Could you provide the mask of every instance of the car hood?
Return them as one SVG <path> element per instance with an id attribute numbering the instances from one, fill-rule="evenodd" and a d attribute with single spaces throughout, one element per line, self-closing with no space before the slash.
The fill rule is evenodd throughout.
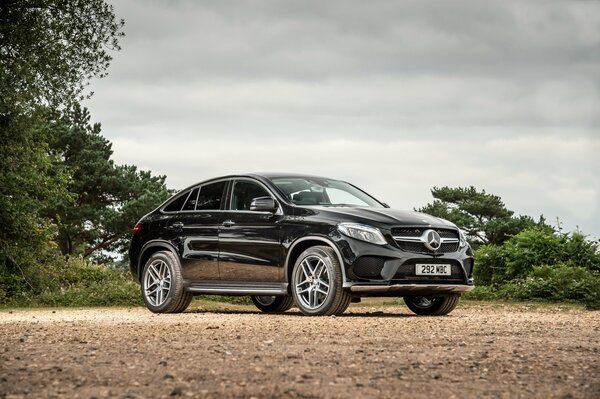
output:
<path id="1" fill-rule="evenodd" d="M 416 226 L 449 227 L 456 228 L 455 224 L 446 220 L 423 213 L 418 212 L 385 208 L 363 207 L 326 207 L 316 206 L 310 208 L 319 212 L 322 216 L 339 218 L 340 220 L 364 223 L 374 222 L 380 224 L 399 226 L 397 225 Z"/>

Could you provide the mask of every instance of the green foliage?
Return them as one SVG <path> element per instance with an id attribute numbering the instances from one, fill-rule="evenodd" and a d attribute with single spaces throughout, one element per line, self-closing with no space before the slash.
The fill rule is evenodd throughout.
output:
<path id="1" fill-rule="evenodd" d="M 549 266 L 535 266 L 525 278 L 517 279 L 498 285 L 493 286 L 479 285 L 471 292 L 464 296 L 469 299 L 488 300 L 534 300 L 558 302 L 577 302 L 585 304 L 588 309 L 595 310 L 600 309 L 600 275 L 583 267 L 563 264 Z"/>
<path id="2" fill-rule="evenodd" d="M 12 295 L 9 299 L 4 301 L 9 306 L 128 306 L 137 306 L 142 304 L 138 284 L 134 282 L 130 274 L 124 271 L 94 264 L 85 260 L 73 258 L 67 261 L 55 258 L 53 262 L 47 262 L 44 268 L 38 270 L 37 280 L 41 283 L 40 292 L 36 294 L 24 291 L 17 295 Z M 0 298 L 3 293 L 0 289 Z"/>
<path id="3" fill-rule="evenodd" d="M 101 135 L 101 128 L 99 124 L 91 124 L 89 112 L 77 105 L 68 111 L 47 113 L 46 121 L 39 129 L 39 134 L 47 137 L 51 156 L 61 160 L 61 165 L 70 176 L 67 187 L 70 197 L 49 204 L 45 211 L 58 227 L 58 243 L 63 254 L 89 256 L 100 250 L 124 251 L 128 245 L 131 229 L 140 218 L 169 197 L 170 193 L 165 184 L 165 176 L 153 176 L 149 171 L 138 171 L 134 165 L 115 165 L 111 159 L 112 153 L 112 144 Z"/>
<path id="4" fill-rule="evenodd" d="M 0 276 L 8 276 L 9 282 L 0 281 L 0 289 L 4 292 L 13 292 L 16 284 L 31 290 L 35 288 L 33 283 L 29 282 L 26 277 L 50 251 L 54 250 L 53 237 L 56 231 L 55 227 L 47 219 L 40 217 L 40 211 L 50 202 L 68 200 L 69 195 L 65 189 L 67 182 L 67 177 L 60 168 L 56 168 L 56 159 L 47 155 L 47 145 L 43 138 L 34 133 L 34 125 L 39 117 L 38 113 L 27 116 L 19 116 L 8 119 L 0 117 L 0 173 Z M 10 284 L 10 289 L 2 288 L 6 284 Z"/>
<path id="5" fill-rule="evenodd" d="M 0 41 L 2 48 L 0 55 L 0 114 L 5 115 L 13 112 L 26 113 L 41 104 L 48 104 L 53 108 L 71 104 L 77 100 L 90 78 L 104 76 L 112 58 L 108 51 L 120 49 L 118 39 L 124 35 L 121 30 L 124 24 L 123 20 L 116 20 L 113 7 L 102 0 L 5 0 L 0 3 Z"/>
<path id="6" fill-rule="evenodd" d="M 557 233 L 547 228 L 526 229 L 508 240 L 502 245 L 484 245 L 477 249 L 474 275 L 477 288 L 466 296 L 469 298 L 476 299 L 543 300 L 550 301 L 574 301 L 584 303 L 591 309 L 600 309 L 600 254 L 598 242 L 589 240 L 579 232 L 568 234 Z"/>
<path id="7" fill-rule="evenodd" d="M 538 226 L 547 227 L 542 216 L 537 223 L 530 216 L 514 216 L 514 212 L 506 208 L 505 204 L 499 196 L 486 193 L 485 190 L 479 191 L 473 186 L 467 188 L 463 187 L 452 188 L 448 187 L 432 188 L 433 202 L 418 210 L 453 222 L 464 231 L 470 243 L 476 247 L 481 244 L 501 244 L 512 236 L 527 228 Z"/>
<path id="8" fill-rule="evenodd" d="M 0 269 L 0 299 L 22 298 L 40 295 L 50 284 L 45 275 L 61 262 L 54 240 L 58 229 L 42 212 L 49 204 L 72 203 L 73 197 L 67 189 L 70 173 L 50 150 L 46 135 L 40 132 L 39 127 L 46 120 L 47 108 L 63 109 L 77 102 L 90 78 L 103 76 L 111 59 L 108 49 L 117 49 L 123 21 L 116 21 L 112 7 L 101 0 L 5 0 L 0 3 L 0 157 Z"/>
<path id="9" fill-rule="evenodd" d="M 535 266 L 561 264 L 565 264 L 582 267 L 592 271 L 600 271 L 600 256 L 597 242 L 586 240 L 582 234 L 577 232 L 570 234 L 556 233 L 552 230 L 547 228 L 536 228 L 525 230 L 508 240 L 502 246 L 484 245 L 477 249 L 474 273 L 478 284 L 499 284 L 519 278 L 523 278 L 529 274 Z"/>

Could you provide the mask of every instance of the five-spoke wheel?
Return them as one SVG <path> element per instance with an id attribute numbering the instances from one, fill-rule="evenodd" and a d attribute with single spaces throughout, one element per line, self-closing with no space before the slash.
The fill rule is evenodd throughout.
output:
<path id="1" fill-rule="evenodd" d="M 306 315 L 330 315 L 343 313 L 349 305 L 351 300 L 350 294 L 343 289 L 343 281 L 341 267 L 335 253 L 332 248 L 324 246 L 316 246 L 307 249 L 299 256 L 294 267 L 291 280 L 293 296 L 299 309 Z"/>

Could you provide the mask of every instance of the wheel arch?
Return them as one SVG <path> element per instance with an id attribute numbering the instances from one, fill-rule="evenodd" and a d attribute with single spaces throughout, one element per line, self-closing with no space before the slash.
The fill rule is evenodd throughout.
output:
<path id="1" fill-rule="evenodd" d="M 344 287 L 347 281 L 345 264 L 340 251 L 336 244 L 328 238 L 321 236 L 305 236 L 294 241 L 287 252 L 284 270 L 285 274 L 286 282 L 290 283 L 292 270 L 295 263 L 300 254 L 310 247 L 317 246 L 321 246 L 325 245 L 333 249 L 341 266 Z M 289 283 L 288 287 L 292 286 Z"/>
<path id="2" fill-rule="evenodd" d="M 141 275 L 142 269 L 145 264 L 150 257 L 157 252 L 166 250 L 172 253 L 177 258 L 179 259 L 176 248 L 172 244 L 167 241 L 161 240 L 153 240 L 146 243 L 142 248 L 137 264 L 137 278 L 138 282 L 141 281 Z"/>

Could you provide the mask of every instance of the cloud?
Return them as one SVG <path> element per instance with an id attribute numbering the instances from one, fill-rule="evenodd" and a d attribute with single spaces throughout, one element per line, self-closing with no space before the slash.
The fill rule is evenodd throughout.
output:
<path id="1" fill-rule="evenodd" d="M 420 207 L 431 200 L 429 189 L 437 185 L 474 185 L 502 196 L 510 208 L 525 214 L 560 217 L 569 229 L 578 225 L 585 231 L 600 237 L 600 111 L 600 2 L 581 1 L 561 2 L 479 1 L 435 2 L 403 1 L 351 2 L 345 1 L 309 2 L 251 1 L 244 2 L 122 1 L 114 3 L 118 16 L 127 19 L 123 51 L 116 55 L 108 78 L 92 83 L 96 94 L 87 104 L 96 120 L 103 122 L 103 133 L 114 142 L 115 159 L 168 175 L 168 183 L 179 188 L 216 175 L 247 171 L 276 170 L 312 173 L 351 180 L 392 205 L 404 208 Z"/>

